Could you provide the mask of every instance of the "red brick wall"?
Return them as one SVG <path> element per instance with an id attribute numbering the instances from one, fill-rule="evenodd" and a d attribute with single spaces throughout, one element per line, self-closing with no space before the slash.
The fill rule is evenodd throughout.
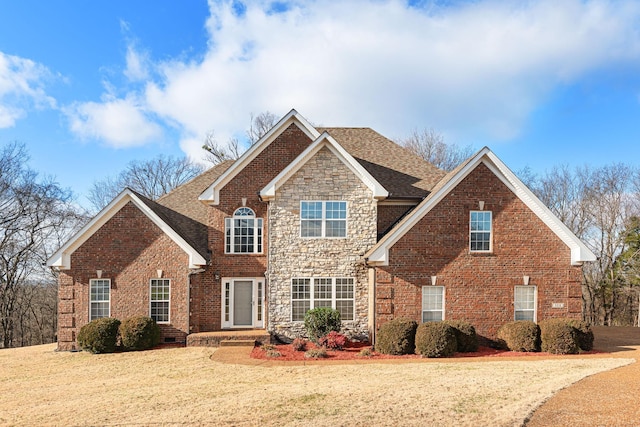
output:
<path id="1" fill-rule="evenodd" d="M 391 205 L 379 204 L 377 208 L 377 232 L 379 237 L 386 231 L 407 212 L 416 206 L 402 205 Z"/>
<path id="2" fill-rule="evenodd" d="M 230 182 L 220 192 L 220 204 L 210 207 L 209 218 L 209 243 L 212 254 L 212 262 L 207 272 L 199 279 L 197 285 L 193 281 L 193 331 L 209 331 L 221 329 L 221 280 L 214 279 L 214 272 L 220 277 L 264 277 L 266 270 L 268 243 L 267 203 L 260 201 L 258 194 L 271 180 L 295 159 L 312 141 L 293 123 L 285 130 Z M 235 210 L 242 206 L 242 198 L 246 198 L 246 206 L 252 209 L 258 218 L 263 218 L 263 254 L 225 254 L 224 240 L 225 218 L 232 217 Z"/>
<path id="3" fill-rule="evenodd" d="M 58 340 L 61 351 L 75 348 L 75 339 L 80 328 L 89 321 L 89 280 L 97 278 L 96 270 L 103 270 L 102 279 L 111 279 L 111 316 L 121 320 L 136 315 L 149 315 L 149 307 L 150 279 L 157 278 L 157 270 L 162 269 L 164 278 L 171 279 L 170 325 L 161 325 L 163 338 L 173 337 L 178 342 L 185 342 L 189 327 L 188 290 L 188 255 L 165 234 L 132 203 L 128 203 L 78 249 L 71 255 L 71 270 L 61 271 L 59 285 L 59 319 Z"/>
<path id="4" fill-rule="evenodd" d="M 470 321 L 481 336 L 492 338 L 503 323 L 514 320 L 514 286 L 523 284 L 523 276 L 530 276 L 530 286 L 537 286 L 537 320 L 552 317 L 581 317 L 581 269 L 570 265 L 570 249 L 482 163 L 390 249 L 390 266 L 378 268 L 376 272 L 376 298 L 377 326 L 395 317 L 408 317 L 421 322 L 421 287 L 431 284 L 431 276 L 437 276 L 437 285 L 445 286 L 445 318 Z M 489 254 L 473 254 L 469 252 L 469 211 L 479 209 L 478 201 L 485 201 L 484 210 L 493 211 L 493 252 Z M 552 308 L 552 303 L 564 303 L 564 309 Z"/>

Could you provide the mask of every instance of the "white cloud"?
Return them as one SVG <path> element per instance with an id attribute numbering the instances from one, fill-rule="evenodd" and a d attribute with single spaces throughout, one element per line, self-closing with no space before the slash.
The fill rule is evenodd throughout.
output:
<path id="1" fill-rule="evenodd" d="M 137 122 L 148 124 L 144 117 L 149 111 L 183 133 L 182 149 L 196 158 L 206 132 L 214 128 L 220 140 L 246 129 L 250 114 L 268 110 L 281 115 L 293 107 L 317 124 L 340 126 L 371 126 L 390 137 L 406 135 L 414 127 L 428 126 L 459 137 L 472 134 L 505 141 L 518 135 L 532 112 L 560 85 L 570 84 L 590 73 L 617 67 L 640 67 L 640 37 L 636 29 L 640 16 L 640 2 L 581 0 L 521 2 L 481 1 L 424 9 L 409 6 L 398 0 L 295 1 L 275 12 L 270 1 L 250 1 L 240 14 L 230 1 L 212 1 L 206 27 L 210 36 L 208 52 L 202 59 L 190 61 L 173 60 L 153 65 L 160 77 L 129 93 L 140 102 L 128 108 L 139 113 Z M 127 54 L 127 70 L 133 76 L 146 75 L 133 50 Z M 100 116 L 86 114 L 94 120 L 93 130 L 97 137 L 113 130 L 105 124 L 99 124 Z"/>
<path id="2" fill-rule="evenodd" d="M 148 117 L 143 108 L 131 97 L 126 99 L 110 99 L 100 103 L 91 102 L 79 103 L 65 109 L 70 125 L 71 130 L 82 137 L 100 139 L 104 141 L 109 145 L 118 148 L 123 148 L 142 145 L 162 137 L 162 129 Z"/>
<path id="3" fill-rule="evenodd" d="M 56 104 L 55 100 L 46 94 L 44 87 L 45 82 L 51 78 L 51 74 L 47 68 L 31 60 L 7 54 L 0 52 L 0 128 L 14 127 L 16 121 L 26 116 L 28 111 L 32 108 L 55 108 Z"/>
<path id="4" fill-rule="evenodd" d="M 148 63 L 149 59 L 148 54 L 142 52 L 138 52 L 132 44 L 127 47 L 126 62 L 126 68 L 124 71 L 125 76 L 131 81 L 139 81 L 147 79 L 149 76 Z"/>

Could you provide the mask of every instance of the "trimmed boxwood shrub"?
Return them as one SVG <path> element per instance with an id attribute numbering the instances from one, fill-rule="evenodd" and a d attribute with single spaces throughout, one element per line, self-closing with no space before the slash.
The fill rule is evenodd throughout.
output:
<path id="1" fill-rule="evenodd" d="M 576 331 L 577 337 L 577 341 L 579 348 L 583 351 L 590 351 L 593 349 L 594 339 L 594 335 L 590 325 L 586 322 L 580 320 L 572 319 L 568 319 L 568 324 L 573 327 Z"/>
<path id="2" fill-rule="evenodd" d="M 541 348 L 543 352 L 548 352 L 554 354 L 573 354 L 578 353 L 579 349 L 576 329 L 569 325 L 567 319 L 547 319 L 539 322 L 541 334 Z"/>
<path id="3" fill-rule="evenodd" d="M 113 318 L 100 318 L 92 321 L 82 327 L 79 332 L 77 337 L 78 345 L 84 350 L 95 354 L 100 353 L 112 353 L 116 350 L 120 320 Z"/>
<path id="4" fill-rule="evenodd" d="M 533 352 L 540 351 L 540 328 L 533 321 L 513 321 L 505 324 L 498 330 L 497 337 L 502 345 L 504 347 L 511 351 L 528 352 Z"/>
<path id="5" fill-rule="evenodd" d="M 415 339 L 415 352 L 425 357 L 433 358 L 440 357 L 448 357 L 453 355 L 457 350 L 457 341 L 454 328 L 448 324 L 443 322 L 429 322 L 420 324 L 417 328 Z"/>
<path id="6" fill-rule="evenodd" d="M 121 339 L 121 343 L 124 349 L 130 351 L 144 350 L 149 349 L 159 344 L 161 332 L 159 327 L 152 318 L 145 316 L 136 316 L 125 319 L 120 325 L 119 330 Z"/>
<path id="7" fill-rule="evenodd" d="M 319 307 L 308 311 L 305 315 L 304 320 L 305 329 L 310 340 L 317 344 L 319 338 L 326 336 L 329 332 L 334 331 L 339 332 L 341 328 L 341 320 L 339 311 L 336 310 L 329 307 Z"/>
<path id="8" fill-rule="evenodd" d="M 415 336 L 417 325 L 415 321 L 403 318 L 397 318 L 383 324 L 378 330 L 376 336 L 375 351 L 384 354 L 397 355 L 410 354 L 414 353 L 415 347 Z"/>
<path id="9" fill-rule="evenodd" d="M 457 342 L 457 352 L 475 352 L 478 348 L 478 338 L 474 327 L 468 322 L 460 320 L 445 320 L 443 323 L 450 325 L 454 330 Z"/>

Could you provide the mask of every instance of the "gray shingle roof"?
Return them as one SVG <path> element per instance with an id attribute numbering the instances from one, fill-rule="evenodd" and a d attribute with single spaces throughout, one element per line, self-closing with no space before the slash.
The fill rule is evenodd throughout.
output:
<path id="1" fill-rule="evenodd" d="M 316 128 L 321 132 L 326 131 L 342 146 L 382 185 L 389 191 L 389 199 L 414 198 L 423 199 L 444 176 L 446 172 L 417 156 L 390 140 L 369 128 Z"/>

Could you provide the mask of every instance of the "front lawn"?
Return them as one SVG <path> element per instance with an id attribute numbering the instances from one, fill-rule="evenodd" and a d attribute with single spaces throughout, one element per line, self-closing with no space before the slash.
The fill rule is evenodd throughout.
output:
<path id="1" fill-rule="evenodd" d="M 132 353 L 93 355 L 86 353 L 54 352 L 55 344 L 0 351 L 0 425 L 361 425 L 520 425 L 528 414 L 556 391 L 586 376 L 629 363 L 632 359 L 580 356 L 556 359 L 493 361 L 430 361 L 410 363 L 323 364 L 268 366 L 249 366 L 214 362 L 209 358 L 215 350 L 208 348 L 175 348 Z"/>

